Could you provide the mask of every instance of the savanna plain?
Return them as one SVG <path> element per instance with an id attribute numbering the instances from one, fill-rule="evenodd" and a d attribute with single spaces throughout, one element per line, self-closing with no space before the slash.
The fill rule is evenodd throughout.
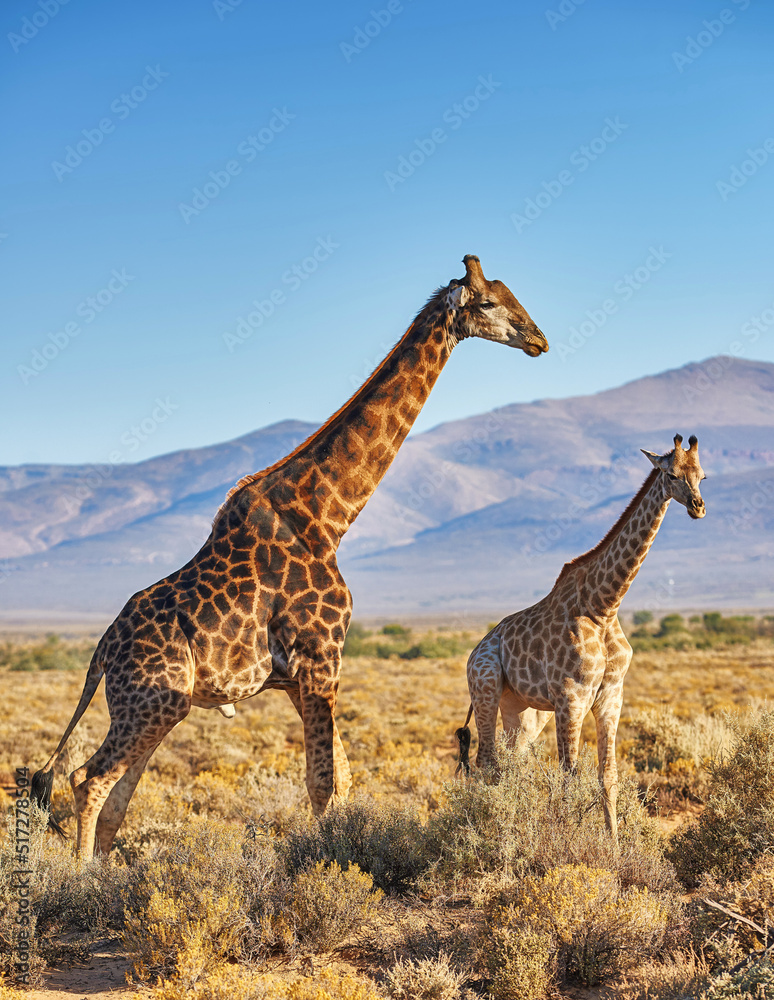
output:
<path id="1" fill-rule="evenodd" d="M 537 1000 L 554 997 L 674 1000 L 774 996 L 774 756 L 774 617 L 758 616 L 650 614 L 640 611 L 622 622 L 635 651 L 627 680 L 619 737 L 619 848 L 605 832 L 596 773 L 593 719 L 587 718 L 578 771 L 567 776 L 557 763 L 553 729 L 526 751 L 499 746 L 500 781 L 474 770 L 468 779 L 455 778 L 455 732 L 467 715 L 466 658 L 488 623 L 428 627 L 415 623 L 353 624 L 347 639 L 336 720 L 354 772 L 350 798 L 315 821 L 306 797 L 301 723 L 286 695 L 274 691 L 238 705 L 234 720 L 196 709 L 161 744 L 140 783 L 110 857 L 78 865 L 71 844 L 47 832 L 45 816 L 32 809 L 30 841 L 30 983 L 15 982 L 19 929 L 13 791 L 17 768 L 38 769 L 53 751 L 78 700 L 96 635 L 7 633 L 0 640 L 3 711 L 0 722 L 0 797 L 8 819 L 0 835 L 0 999 L 86 996 L 268 1000 L 474 1000 Z M 51 809 L 72 839 L 75 823 L 66 774 L 99 746 L 109 721 L 102 687 L 72 737 L 56 779 Z"/>

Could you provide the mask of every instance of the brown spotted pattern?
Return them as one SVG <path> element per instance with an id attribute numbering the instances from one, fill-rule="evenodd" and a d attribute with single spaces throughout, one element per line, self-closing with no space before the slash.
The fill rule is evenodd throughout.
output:
<path id="1" fill-rule="evenodd" d="M 276 465 L 242 480 L 227 497 L 201 550 L 180 570 L 133 596 L 103 636 L 95 652 L 78 707 L 53 757 L 35 778 L 46 777 L 104 674 L 111 721 L 107 736 L 94 756 L 70 775 L 78 819 L 78 850 L 90 857 L 96 840 L 99 851 L 108 852 L 144 768 L 163 737 L 187 716 L 192 706 L 218 708 L 230 718 L 235 703 L 271 688 L 285 689 L 303 721 L 309 795 L 315 813 L 322 813 L 331 798 L 345 796 L 351 783 L 350 770 L 334 719 L 343 644 L 351 613 L 352 600 L 337 566 L 336 551 L 343 536 L 385 474 L 458 340 L 475 335 L 520 348 L 532 357 L 548 349 L 543 336 L 507 287 L 485 279 L 477 257 L 466 257 L 466 277 L 436 292 L 401 340 L 361 389 L 306 442 Z"/>
<path id="2" fill-rule="evenodd" d="M 582 722 L 590 709 L 596 721 L 599 771 L 606 827 L 616 837 L 617 773 L 615 743 L 622 702 L 623 686 L 632 652 L 617 619 L 618 609 L 654 541 L 671 499 L 683 504 L 692 518 L 703 518 L 705 511 L 698 487 L 704 475 L 699 462 L 697 440 L 692 436 L 689 450 L 682 449 L 682 437 L 676 435 L 674 451 L 662 456 L 645 452 L 655 467 L 613 528 L 594 549 L 565 565 L 551 592 L 535 605 L 505 618 L 473 649 L 468 662 L 468 682 L 479 737 L 478 766 L 495 767 L 495 731 L 499 709 L 507 739 L 516 746 L 534 740 L 555 712 L 559 757 L 564 766 L 571 770 L 577 763 Z"/>

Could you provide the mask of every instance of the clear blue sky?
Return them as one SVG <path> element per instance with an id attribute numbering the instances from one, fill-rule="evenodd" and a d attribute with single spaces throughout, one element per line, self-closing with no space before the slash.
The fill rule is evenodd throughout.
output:
<path id="1" fill-rule="evenodd" d="M 478 253 L 487 275 L 505 280 L 549 338 L 553 350 L 537 360 L 483 341 L 459 345 L 416 425 L 418 429 L 515 401 L 585 393 L 728 350 L 746 323 L 769 310 L 758 340 L 742 337 L 743 356 L 774 360 L 774 285 L 770 256 L 774 169 L 772 9 L 759 0 L 637 4 L 587 0 L 560 21 L 573 3 L 465 3 L 434 0 L 265 4 L 256 0 L 107 3 L 71 0 L 56 11 L 57 0 L 13 0 L 2 7 L 5 113 L 0 240 L 4 279 L 0 377 L 1 463 L 132 461 L 170 450 L 222 441 L 288 417 L 320 422 L 338 407 L 401 334 L 434 287 L 462 274 L 462 254 Z M 233 340 L 254 299 L 274 309 L 244 340 Z M 573 353 L 560 350 L 589 312 L 592 335 Z M 292 273 L 316 249 L 323 262 L 308 260 L 303 280 Z M 145 426 L 142 443 L 130 430 Z"/>

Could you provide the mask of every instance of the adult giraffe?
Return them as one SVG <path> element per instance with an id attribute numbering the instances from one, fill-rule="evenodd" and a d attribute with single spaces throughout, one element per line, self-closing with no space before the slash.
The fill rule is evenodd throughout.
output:
<path id="1" fill-rule="evenodd" d="M 518 348 L 533 358 L 549 349 L 544 336 L 504 283 L 485 280 L 478 257 L 465 256 L 466 275 L 435 292 L 401 340 L 356 394 L 302 445 L 278 463 L 237 483 L 216 515 L 211 534 L 199 552 L 181 569 L 132 597 L 99 642 L 88 671 L 81 699 L 53 757 L 32 779 L 32 797 L 48 809 L 55 763 L 104 675 L 111 722 L 105 741 L 90 759 L 70 775 L 78 823 L 77 849 L 83 858 L 93 855 L 95 835 L 100 852 L 108 853 L 144 767 L 165 735 L 188 715 L 191 707 L 217 708 L 230 717 L 235 703 L 271 688 L 284 688 L 302 718 L 307 765 L 306 782 L 314 813 L 322 814 L 332 796 L 346 796 L 352 779 L 334 719 L 343 643 L 351 614 L 351 597 L 338 569 L 335 555 L 340 541 L 382 479 L 458 341 L 475 336 Z"/>
<path id="2" fill-rule="evenodd" d="M 699 485 L 705 477 L 699 459 L 697 438 L 691 435 L 688 450 L 682 448 L 682 435 L 674 436 L 674 450 L 663 455 L 643 451 L 654 467 L 636 495 L 607 534 L 594 548 L 565 564 L 550 593 L 536 604 L 503 619 L 470 653 L 467 670 L 471 704 L 467 722 L 474 710 L 479 739 L 477 765 L 495 768 L 495 734 L 498 710 L 502 715 L 505 732 L 511 743 L 520 744 L 535 739 L 555 712 L 558 752 L 562 764 L 570 770 L 577 764 L 582 723 L 590 708 L 596 721 L 599 774 L 606 827 L 616 841 L 617 770 L 615 744 L 622 703 L 624 681 L 633 653 L 618 621 L 618 609 L 652 546 L 672 498 L 684 506 L 692 520 L 703 518 L 706 512 Z M 457 734 L 461 747 L 461 764 L 466 765 L 470 736 L 467 724 Z"/>

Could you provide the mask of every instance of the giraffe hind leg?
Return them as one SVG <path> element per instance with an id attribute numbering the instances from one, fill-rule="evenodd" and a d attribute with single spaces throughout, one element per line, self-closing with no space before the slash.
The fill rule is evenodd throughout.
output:
<path id="1" fill-rule="evenodd" d="M 99 813 L 96 825 L 96 850 L 102 854 L 108 854 L 112 846 L 115 836 L 125 817 L 128 805 L 147 764 L 156 748 L 155 746 L 143 754 L 123 775 L 111 789 L 106 800 Z"/>
<path id="2" fill-rule="evenodd" d="M 128 707 L 120 721 L 113 720 L 104 742 L 90 759 L 70 774 L 70 783 L 73 790 L 77 820 L 77 851 L 82 858 L 89 859 L 93 856 L 97 824 L 100 814 L 115 784 L 146 755 L 150 755 L 169 731 L 187 716 L 190 706 L 190 698 L 177 692 L 166 692 L 173 697 L 162 705 L 155 705 L 155 720 L 134 728 L 125 719 L 133 716 L 132 707 L 139 712 L 148 702 Z M 129 781 L 117 794 L 116 803 L 120 801 L 129 785 Z M 134 786 L 140 777 L 137 773 Z"/>

